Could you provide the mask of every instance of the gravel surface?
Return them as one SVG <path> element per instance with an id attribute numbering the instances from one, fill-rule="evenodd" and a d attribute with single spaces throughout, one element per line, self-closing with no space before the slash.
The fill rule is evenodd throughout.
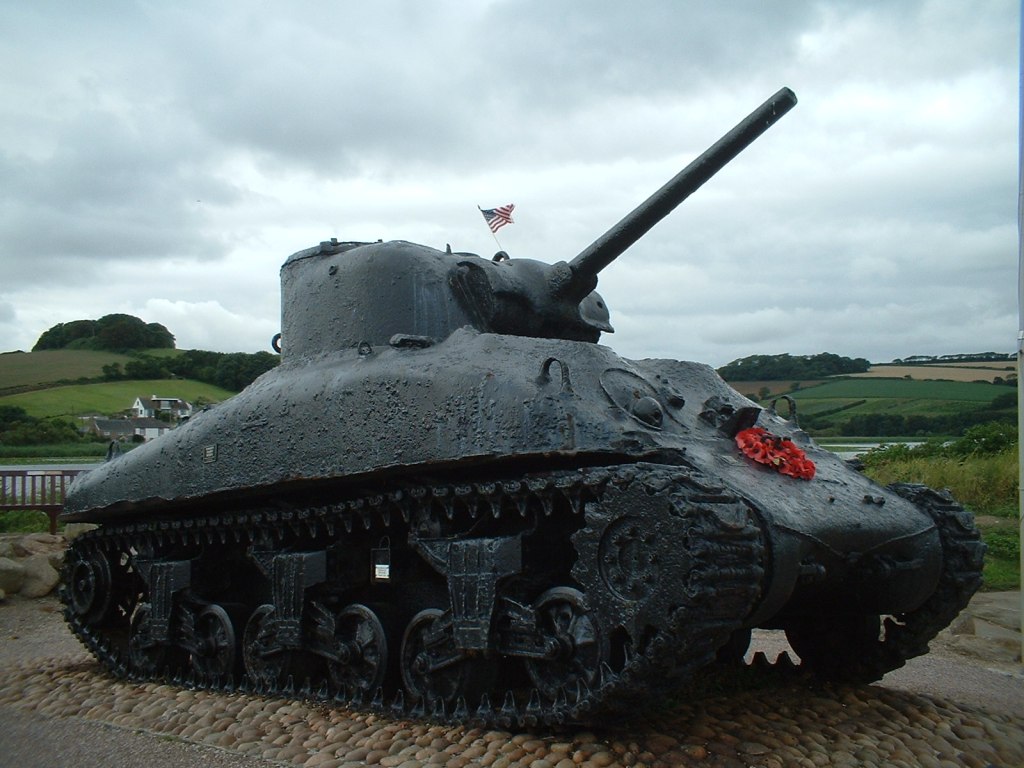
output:
<path id="1" fill-rule="evenodd" d="M 153 766 L 160 768 L 197 765 L 226 766 L 303 765 L 312 768 L 348 768 L 364 764 L 406 768 L 432 765 L 552 768 L 583 766 L 861 766 L 1024 766 L 1024 682 L 1018 674 L 989 670 L 958 657 L 929 654 L 873 686 L 812 688 L 801 677 L 765 672 L 773 681 L 752 690 L 741 687 L 679 706 L 659 716 L 600 731 L 569 729 L 562 732 L 514 733 L 416 723 L 282 699 L 188 690 L 155 683 L 132 683 L 108 679 L 65 628 L 55 598 L 30 601 L 11 599 L 0 606 L 0 766 Z M 760 673 L 751 668 L 741 674 L 756 682 Z"/>

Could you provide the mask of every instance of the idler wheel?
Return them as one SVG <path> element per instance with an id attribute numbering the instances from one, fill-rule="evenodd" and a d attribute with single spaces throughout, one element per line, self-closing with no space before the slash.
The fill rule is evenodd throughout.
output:
<path id="1" fill-rule="evenodd" d="M 602 663 L 607 662 L 609 657 L 609 643 L 596 620 L 587 607 L 583 593 L 576 589 L 567 587 L 555 587 L 541 594 L 534 604 L 539 632 L 552 652 L 548 659 L 526 659 L 524 663 L 530 679 L 539 692 L 549 699 L 555 699 L 560 689 L 573 688 L 580 682 L 585 683 L 587 687 L 594 688 L 598 682 Z"/>
<path id="2" fill-rule="evenodd" d="M 108 617 L 114 604 L 110 563 L 102 553 L 85 554 L 72 549 L 72 557 L 70 565 L 68 582 L 70 595 L 69 602 L 71 609 L 84 625 L 100 625 Z"/>
<path id="3" fill-rule="evenodd" d="M 330 680 L 337 689 L 371 696 L 383 683 L 387 668 L 388 652 L 386 633 L 380 620 L 372 610 L 362 604 L 351 604 L 338 614 L 335 621 L 335 638 L 337 642 L 337 659 L 329 658 L 327 663 Z"/>
<path id="4" fill-rule="evenodd" d="M 235 672 L 237 655 L 236 648 L 236 635 L 233 622 L 225 609 L 216 603 L 205 607 L 199 614 L 195 623 L 195 637 L 196 647 L 191 656 L 192 667 L 200 675 L 206 678 L 226 677 Z"/>
<path id="5" fill-rule="evenodd" d="M 408 624 L 403 637 L 400 658 L 401 677 L 406 689 L 416 699 L 432 704 L 439 699 L 447 703 L 461 696 L 473 703 L 486 690 L 495 673 L 496 665 L 464 653 L 456 647 L 444 613 L 439 609 L 429 608 L 418 612 Z"/>

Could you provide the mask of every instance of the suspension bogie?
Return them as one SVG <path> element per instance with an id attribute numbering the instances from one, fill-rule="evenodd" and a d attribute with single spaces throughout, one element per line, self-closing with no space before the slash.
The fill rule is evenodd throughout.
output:
<path id="1" fill-rule="evenodd" d="M 68 566 L 67 615 L 72 626 L 110 667 L 145 677 L 182 674 L 215 686 L 231 682 L 267 692 L 316 691 L 356 707 L 391 705 L 409 714 L 502 724 L 590 720 L 632 709 L 652 691 L 661 697 L 680 687 L 737 637 L 746 636 L 772 573 L 770 533 L 761 515 L 742 499 L 677 466 L 635 465 L 541 474 L 514 481 L 416 487 L 290 510 L 258 510 L 193 520 L 177 538 L 107 526 L 76 544 Z M 241 535 L 219 535 L 229 520 Z"/>

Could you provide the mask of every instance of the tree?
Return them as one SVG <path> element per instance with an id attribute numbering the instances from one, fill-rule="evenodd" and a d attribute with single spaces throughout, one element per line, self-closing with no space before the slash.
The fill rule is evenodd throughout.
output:
<path id="1" fill-rule="evenodd" d="M 830 353 L 821 353 L 816 355 L 793 356 L 788 354 L 770 355 L 754 355 L 735 360 L 718 370 L 719 374 L 728 381 L 757 381 L 805 379 L 822 378 L 835 375 L 866 372 L 872 364 L 864 358 L 849 358 Z"/>
<path id="2" fill-rule="evenodd" d="M 130 359 L 125 366 L 125 378 L 132 379 L 151 380 L 167 378 L 169 375 L 169 371 L 162 360 L 153 356 L 141 355 Z"/>
<path id="3" fill-rule="evenodd" d="M 22 408 L 10 406 L 0 406 L 0 444 L 23 446 L 28 445 L 53 444 L 81 441 L 82 437 L 72 422 L 60 419 L 41 419 L 27 415 Z"/>
<path id="4" fill-rule="evenodd" d="M 133 349 L 141 349 L 146 348 L 147 332 L 145 323 L 136 317 L 122 314 L 111 314 L 100 318 L 97 322 L 97 331 L 96 338 L 102 349 L 113 351 L 125 351 Z"/>
<path id="5" fill-rule="evenodd" d="M 201 350 L 186 350 L 179 355 L 168 361 L 170 371 L 176 375 L 186 378 L 194 379 L 210 383 L 214 382 L 218 360 L 222 357 L 223 353 Z"/>
<path id="6" fill-rule="evenodd" d="M 70 345 L 87 346 L 95 336 L 96 330 L 96 320 L 78 320 L 65 323 L 59 323 L 43 333 L 33 348 L 34 351 L 65 348 Z"/>
<path id="7" fill-rule="evenodd" d="M 108 314 L 96 320 L 78 320 L 55 325 L 42 334 L 32 351 L 70 348 L 104 350 L 122 352 L 130 350 L 156 348 L 175 348 L 175 338 L 166 327 L 158 323 L 145 323 L 139 318 L 125 314 Z"/>
<path id="8" fill-rule="evenodd" d="M 121 366 L 117 361 L 113 363 L 104 365 L 102 367 L 103 379 L 111 381 L 118 380 L 124 378 L 124 373 Z"/>
<path id="9" fill-rule="evenodd" d="M 238 353 L 225 354 L 219 360 L 216 367 L 213 383 L 223 388 L 235 391 L 239 391 L 253 381 L 260 375 L 276 366 L 279 362 L 278 357 L 266 352 L 259 352 L 254 354 Z"/>
<path id="10" fill-rule="evenodd" d="M 146 347 L 151 349 L 162 348 L 171 349 L 175 348 L 175 338 L 166 327 L 158 323 L 148 323 L 146 326 Z"/>
<path id="11" fill-rule="evenodd" d="M 31 418 L 23 408 L 18 406 L 4 405 L 0 405 L 0 432 L 19 422 L 28 422 Z"/>

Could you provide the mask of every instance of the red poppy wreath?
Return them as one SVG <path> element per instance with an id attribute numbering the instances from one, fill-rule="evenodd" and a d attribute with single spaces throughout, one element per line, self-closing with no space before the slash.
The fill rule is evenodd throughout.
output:
<path id="1" fill-rule="evenodd" d="M 806 457 L 805 452 L 796 446 L 791 439 L 774 435 L 761 427 L 751 427 L 736 434 L 735 441 L 742 453 L 756 462 L 772 467 L 782 474 L 801 479 L 809 480 L 814 477 L 816 469 L 814 463 Z"/>

